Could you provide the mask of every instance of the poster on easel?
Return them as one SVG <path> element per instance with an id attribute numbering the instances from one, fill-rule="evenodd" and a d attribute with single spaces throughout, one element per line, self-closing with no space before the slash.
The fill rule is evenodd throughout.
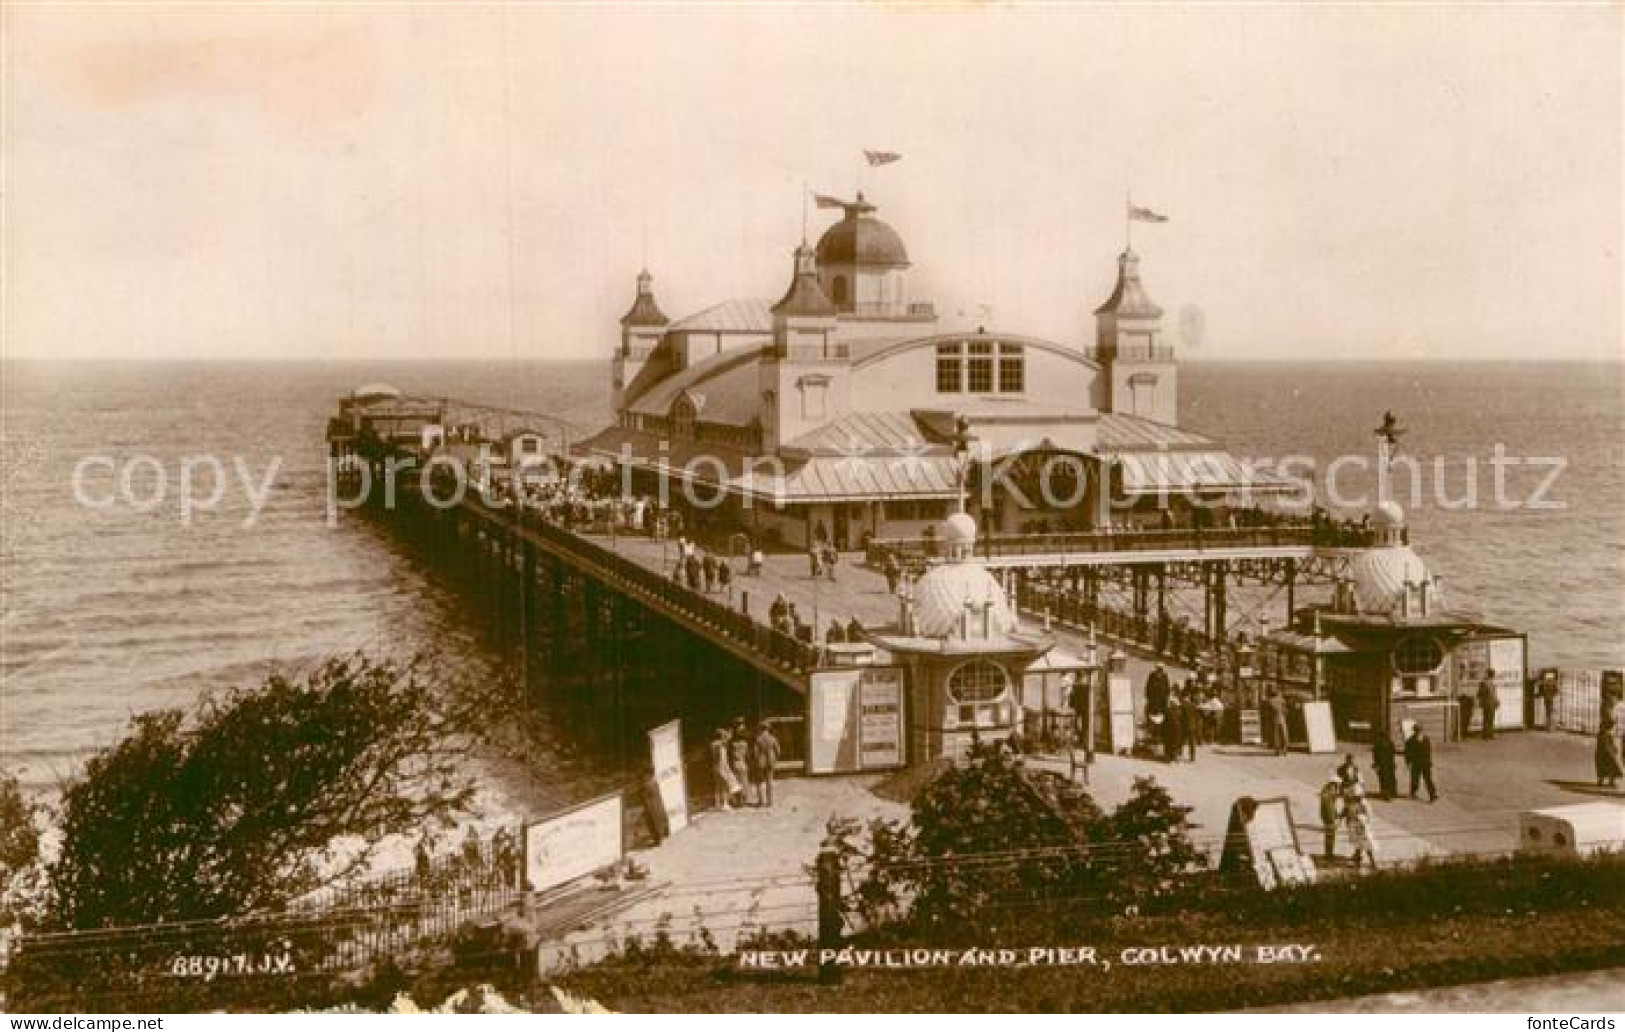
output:
<path id="1" fill-rule="evenodd" d="M 1233 804 L 1220 863 L 1220 871 L 1254 880 L 1262 888 L 1269 891 L 1282 884 L 1301 884 L 1313 879 L 1312 862 L 1303 857 L 1288 799 L 1282 797 L 1259 800 L 1244 796 Z"/>

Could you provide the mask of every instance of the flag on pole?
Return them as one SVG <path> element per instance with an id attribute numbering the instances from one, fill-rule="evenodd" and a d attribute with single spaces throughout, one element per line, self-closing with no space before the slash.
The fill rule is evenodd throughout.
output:
<path id="1" fill-rule="evenodd" d="M 870 167 L 877 167 L 901 160 L 901 154 L 893 152 L 869 150 L 865 149 L 863 153 L 867 162 Z"/>
<path id="2" fill-rule="evenodd" d="M 814 193 L 813 198 L 818 209 L 845 208 L 849 205 L 840 199 L 827 195 Z"/>
<path id="3" fill-rule="evenodd" d="M 1127 216 L 1129 220 L 1156 223 L 1168 222 L 1168 217 L 1150 209 L 1129 204 Z"/>

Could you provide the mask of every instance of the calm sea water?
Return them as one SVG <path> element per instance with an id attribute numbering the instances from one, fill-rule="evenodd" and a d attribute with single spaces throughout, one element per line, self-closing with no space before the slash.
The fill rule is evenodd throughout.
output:
<path id="1" fill-rule="evenodd" d="M 603 363 L 519 364 L 7 364 L 3 371 L 3 491 L 0 496 L 0 758 L 29 785 L 50 786 L 92 750 L 115 739 L 134 712 L 187 702 L 204 688 L 253 682 L 273 664 L 298 665 L 341 649 L 429 650 L 474 676 L 489 675 L 504 659 L 465 600 L 379 529 L 354 519 L 329 528 L 325 517 L 322 431 L 335 397 L 363 381 L 386 380 L 406 390 L 544 411 L 592 424 L 606 412 L 608 376 Z M 1182 370 L 1183 423 L 1226 439 L 1239 453 L 1264 457 L 1370 454 L 1373 428 L 1386 408 L 1408 424 L 1407 451 L 1445 470 L 1446 501 L 1460 496 L 1474 461 L 1485 494 L 1493 486 L 1489 460 L 1498 442 L 1513 456 L 1560 457 L 1567 466 L 1549 492 L 1558 509 L 1456 509 L 1440 503 L 1431 484 L 1413 513 L 1413 540 L 1458 602 L 1529 633 L 1534 663 L 1593 667 L 1625 663 L 1625 440 L 1625 367 L 1546 365 L 1206 365 Z M 568 800 L 612 775 L 609 760 L 583 747 L 563 720 L 543 730 L 510 779 L 531 809 Z M 109 456 L 122 467 L 134 456 L 152 456 L 168 480 L 168 495 L 148 512 L 77 507 L 71 485 L 75 463 L 92 454 Z M 183 458 L 219 455 L 231 479 L 218 506 L 182 523 L 177 484 Z M 244 527 L 251 506 L 232 461 L 259 483 L 277 462 L 258 522 Z M 1544 467 L 1513 467 L 1507 494 L 1526 495 L 1546 477 Z M 130 484 L 150 498 L 158 480 L 150 465 L 136 468 Z M 86 481 L 100 493 L 117 486 L 103 469 Z M 199 493 L 208 493 L 211 476 L 198 472 Z M 1363 480 L 1353 472 L 1340 482 L 1356 490 Z"/>

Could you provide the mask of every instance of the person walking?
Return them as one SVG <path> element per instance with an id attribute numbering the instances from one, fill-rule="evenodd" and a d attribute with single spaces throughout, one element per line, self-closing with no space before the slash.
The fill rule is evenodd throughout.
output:
<path id="1" fill-rule="evenodd" d="M 769 725 L 765 723 L 758 723 L 756 736 L 752 746 L 752 758 L 759 787 L 760 805 L 770 808 L 773 804 L 773 793 L 776 768 L 780 753 L 780 746 Z"/>
<path id="2" fill-rule="evenodd" d="M 1488 669 L 1478 687 L 1477 700 L 1482 722 L 1482 737 L 1486 740 L 1492 740 L 1495 735 L 1496 714 L 1499 704 L 1499 699 L 1495 686 L 1496 670 Z"/>
<path id="3" fill-rule="evenodd" d="M 1323 831 L 1323 859 L 1329 864 L 1335 859 L 1337 830 L 1343 796 L 1342 787 L 1337 771 L 1333 770 L 1318 792 L 1319 810 Z"/>
<path id="4" fill-rule="evenodd" d="M 1433 777 L 1433 757 L 1431 740 L 1418 723 L 1413 728 L 1410 736 L 1405 743 L 1403 755 L 1408 768 L 1410 780 L 1410 798 L 1417 798 L 1419 787 L 1425 783 L 1429 796 L 1429 802 L 1435 802 L 1438 796 Z"/>
<path id="5" fill-rule="evenodd" d="M 1385 801 L 1393 799 L 1398 794 L 1396 772 L 1396 750 L 1387 729 L 1377 729 L 1375 733 L 1372 749 L 1373 766 L 1377 776 L 1380 796 Z"/>
<path id="6" fill-rule="evenodd" d="M 1616 725 L 1611 713 L 1605 710 L 1600 719 L 1594 758 L 1597 783 L 1599 787 L 1613 788 L 1617 786 L 1620 778 L 1625 775 L 1625 761 L 1622 761 L 1620 742 L 1616 732 Z"/>

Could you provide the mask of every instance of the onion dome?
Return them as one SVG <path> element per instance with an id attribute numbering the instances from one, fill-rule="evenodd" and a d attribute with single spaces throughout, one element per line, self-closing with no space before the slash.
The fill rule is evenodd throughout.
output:
<path id="1" fill-rule="evenodd" d="M 1138 266 L 1139 258 L 1132 250 L 1125 250 L 1119 257 L 1119 277 L 1111 296 L 1094 311 L 1096 315 L 1111 314 L 1125 318 L 1159 318 L 1164 311 L 1147 296 L 1141 283 Z"/>
<path id="2" fill-rule="evenodd" d="M 1349 574 L 1356 603 L 1361 613 L 1375 615 L 1391 615 L 1402 611 L 1408 585 L 1412 591 L 1425 582 L 1431 583 L 1432 579 L 1425 563 L 1408 545 L 1394 545 L 1361 551 L 1350 563 Z M 1430 605 L 1441 607 L 1444 601 L 1438 588 L 1434 586 Z"/>
<path id="3" fill-rule="evenodd" d="M 637 295 L 631 307 L 619 322 L 624 327 L 647 326 L 666 326 L 670 321 L 659 307 L 652 293 L 652 277 L 647 270 L 642 270 L 637 277 Z"/>
<path id="4" fill-rule="evenodd" d="M 818 242 L 816 252 L 818 262 L 822 265 L 849 265 L 879 267 L 907 267 L 910 263 L 902 238 L 889 225 L 873 216 L 875 209 L 859 192 L 856 203 L 844 205 L 845 217 L 828 228 Z"/>
<path id="5" fill-rule="evenodd" d="M 972 562 L 951 562 L 932 567 L 914 585 L 914 617 L 917 634 L 926 637 L 947 637 L 957 634 L 963 620 L 968 618 L 970 626 L 978 636 L 982 630 L 982 607 L 989 606 L 988 630 L 996 636 L 1013 634 L 1018 628 L 1017 619 L 999 583 L 983 565 Z"/>
<path id="6" fill-rule="evenodd" d="M 796 249 L 793 279 L 786 293 L 772 309 L 774 315 L 798 317 L 825 317 L 834 316 L 837 310 L 824 293 L 818 282 L 813 250 L 803 243 Z"/>

